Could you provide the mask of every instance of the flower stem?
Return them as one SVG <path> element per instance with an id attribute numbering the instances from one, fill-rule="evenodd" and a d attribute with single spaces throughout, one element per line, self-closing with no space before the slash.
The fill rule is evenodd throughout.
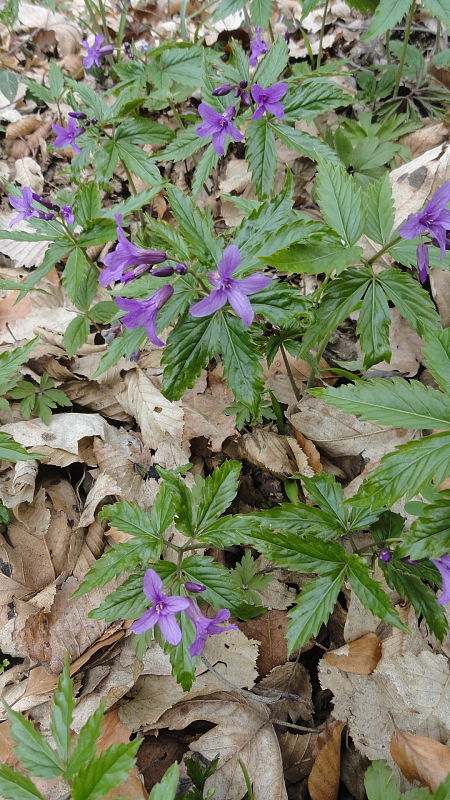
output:
<path id="1" fill-rule="evenodd" d="M 280 346 L 280 350 L 291 386 L 297 401 L 301 401 L 301 393 L 297 385 L 292 372 L 287 356 L 286 351 L 283 344 L 281 342 Z"/>
<path id="2" fill-rule="evenodd" d="M 399 87 L 403 72 L 412 25 L 416 8 L 416 0 L 413 0 L 408 16 L 402 52 L 398 68 L 393 96 L 395 99 L 398 95 Z"/>
<path id="3" fill-rule="evenodd" d="M 366 262 L 368 266 L 372 266 L 376 261 L 379 258 L 387 252 L 400 241 L 402 237 L 398 236 L 389 242 L 382 248 L 376 253 Z"/>
<path id="4" fill-rule="evenodd" d="M 388 65 L 391 65 L 392 61 L 390 49 L 390 40 L 391 30 L 389 29 L 386 31 L 385 38 L 386 60 Z"/>
<path id="5" fill-rule="evenodd" d="M 319 43 L 319 47 L 316 64 L 316 71 L 320 68 L 322 58 L 323 46 L 323 41 L 326 22 L 327 13 L 328 13 L 329 0 L 326 0 L 324 8 L 321 28 L 320 33 Z"/>

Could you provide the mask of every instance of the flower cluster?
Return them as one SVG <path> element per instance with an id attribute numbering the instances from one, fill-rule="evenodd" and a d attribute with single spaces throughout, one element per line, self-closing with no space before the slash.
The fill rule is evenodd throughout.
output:
<path id="1" fill-rule="evenodd" d="M 193 657 L 201 654 L 209 636 L 222 633 L 227 630 L 236 629 L 236 625 L 231 624 L 226 627 L 219 627 L 230 618 L 230 612 L 225 609 L 219 610 L 214 618 L 209 618 L 203 615 L 194 599 L 175 595 L 169 595 L 163 592 L 163 583 L 157 572 L 151 568 L 146 571 L 144 576 L 143 589 L 145 595 L 152 603 L 151 608 L 132 624 L 131 629 L 135 634 L 141 634 L 157 626 L 161 634 L 168 643 L 175 646 L 181 642 L 182 632 L 175 614 L 182 611 L 193 622 L 196 632 L 196 637 L 189 648 L 190 655 Z M 186 582 L 185 588 L 192 593 L 198 593 L 204 591 L 206 587 L 192 582 Z"/>
<path id="2" fill-rule="evenodd" d="M 260 57 L 264 55 L 268 52 L 268 48 L 265 42 L 261 39 L 262 27 L 258 26 L 256 30 L 256 38 L 250 41 L 251 54 L 249 58 L 249 65 L 255 68 L 257 64 Z"/>
<path id="3" fill-rule="evenodd" d="M 39 194 L 32 191 L 30 187 L 23 187 L 20 197 L 8 196 L 8 201 L 13 208 L 19 211 L 19 214 L 11 220 L 8 227 L 11 228 L 16 224 L 25 219 L 37 218 L 46 220 L 50 220 L 54 218 L 56 213 L 60 213 L 62 219 L 68 224 L 73 224 L 75 220 L 71 206 L 60 206 L 45 199 Z M 34 205 L 36 203 L 49 210 L 45 212 Z"/>
<path id="4" fill-rule="evenodd" d="M 102 58 L 113 53 L 114 49 L 113 45 L 109 44 L 103 45 L 104 40 L 104 36 L 100 34 L 95 36 L 94 43 L 90 46 L 86 40 L 82 40 L 82 46 L 87 50 L 87 54 L 83 59 L 83 66 L 88 69 L 95 65 L 100 67 L 102 62 Z"/>
<path id="5" fill-rule="evenodd" d="M 84 118 L 82 117 L 78 116 L 84 112 L 70 112 L 67 128 L 56 124 L 52 122 L 52 128 L 56 136 L 53 143 L 55 148 L 72 147 L 74 152 L 78 154 L 82 152 L 76 142 L 76 138 L 85 132 L 86 126 L 77 127 L 77 119 Z"/>
<path id="6" fill-rule="evenodd" d="M 432 244 L 440 248 L 440 260 L 444 258 L 446 249 L 450 249 L 450 211 L 446 208 L 450 201 L 450 180 L 436 191 L 429 202 L 422 211 L 410 215 L 400 227 L 398 232 L 403 239 L 412 239 L 428 233 L 432 238 Z M 417 261 L 419 278 L 422 284 L 426 282 L 429 266 L 429 245 L 422 241 L 417 248 Z"/>

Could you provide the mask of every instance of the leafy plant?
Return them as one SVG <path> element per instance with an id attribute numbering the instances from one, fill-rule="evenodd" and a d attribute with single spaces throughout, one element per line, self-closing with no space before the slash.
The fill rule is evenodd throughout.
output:
<path id="1" fill-rule="evenodd" d="M 416 788 L 401 794 L 398 788 L 391 768 L 384 761 L 374 761 L 366 772 L 364 782 L 367 794 L 368 800 L 447 800 L 450 789 L 450 778 L 443 782 L 434 793 L 430 793 L 428 788 Z"/>
<path id="2" fill-rule="evenodd" d="M 54 381 L 44 372 L 40 379 L 38 388 L 32 382 L 25 380 L 17 382 L 14 387 L 8 390 L 8 397 L 20 400 L 20 410 L 24 419 L 28 419 L 34 414 L 38 415 L 45 424 L 49 424 L 52 416 L 52 410 L 58 406 L 71 406 L 72 404 L 66 394 L 61 390 L 54 388 Z"/>

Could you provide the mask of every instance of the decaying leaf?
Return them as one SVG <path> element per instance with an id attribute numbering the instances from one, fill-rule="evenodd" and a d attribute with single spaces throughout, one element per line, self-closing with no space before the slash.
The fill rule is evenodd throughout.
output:
<path id="1" fill-rule="evenodd" d="M 360 638 L 349 642 L 336 650 L 328 652 L 323 658 L 327 663 L 340 669 L 346 672 L 351 672 L 357 674 L 368 675 L 372 673 L 376 667 L 381 657 L 382 653 L 381 641 L 375 633 L 368 633 Z"/>
<path id="2" fill-rule="evenodd" d="M 290 698 L 280 699 L 276 704 L 276 717 L 285 714 L 293 723 L 301 719 L 312 723 L 313 706 L 312 701 L 312 687 L 308 672 L 300 661 L 286 663 L 275 667 L 257 685 L 257 692 L 260 688 L 274 690 L 293 695 L 297 695 L 298 699 Z M 260 691 L 263 696 L 267 693 Z"/>
<path id="3" fill-rule="evenodd" d="M 279 735 L 279 743 L 283 762 L 285 778 L 291 783 L 296 783 L 308 776 L 314 763 L 313 752 L 315 745 L 316 734 L 314 732 L 310 734 L 294 734 L 286 732 Z"/>
<path id="4" fill-rule="evenodd" d="M 450 749 L 445 745 L 433 739 L 427 737 L 415 735 L 396 728 L 393 735 L 390 746 L 390 753 L 406 778 L 410 781 L 418 781 L 429 788 L 431 792 L 436 791 L 438 787 L 447 777 L 450 772 Z"/>
<path id="5" fill-rule="evenodd" d="M 286 663 L 288 655 L 287 648 L 286 630 L 288 622 L 287 612 L 274 609 L 265 613 L 260 616 L 248 621 L 238 621 L 239 628 L 250 638 L 256 639 L 261 645 L 257 663 L 259 674 L 264 677 L 275 667 Z"/>
<path id="6" fill-rule="evenodd" d="M 336 800 L 339 788 L 340 772 L 340 760 L 341 736 L 346 722 L 336 721 L 327 726 L 316 738 L 316 748 L 318 752 L 308 780 L 308 787 L 312 800 Z"/>
<path id="7" fill-rule="evenodd" d="M 243 458 L 280 478 L 285 478 L 297 473 L 311 477 L 314 473 L 309 464 L 307 456 L 294 437 L 280 435 L 271 431 L 263 429 L 257 429 L 254 433 L 242 435 L 237 442 L 227 442 L 224 450 L 233 457 Z"/>

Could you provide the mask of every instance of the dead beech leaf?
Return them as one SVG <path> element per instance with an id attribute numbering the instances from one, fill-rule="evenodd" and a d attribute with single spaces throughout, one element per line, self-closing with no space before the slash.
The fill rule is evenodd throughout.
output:
<path id="1" fill-rule="evenodd" d="M 297 473 L 310 477 L 315 474 L 309 465 L 307 457 L 294 437 L 280 435 L 272 431 L 257 428 L 254 433 L 244 435 L 236 442 L 227 443 L 225 451 L 234 457 L 234 450 L 237 457 L 245 459 L 250 462 L 280 478 L 285 478 Z"/>
<path id="2" fill-rule="evenodd" d="M 236 800 L 241 800 L 246 791 L 245 781 L 239 766 L 239 758 L 244 762 L 252 782 L 255 800 L 287 800 L 280 750 L 276 734 L 270 721 L 268 707 L 247 697 L 229 692 L 218 692 L 209 696 L 180 702 L 159 719 L 157 725 L 158 729 L 166 728 L 178 730 L 183 729 L 195 721 L 202 720 L 215 723 L 215 727 L 191 743 L 191 750 L 200 753 L 210 761 L 219 755 L 218 769 L 205 783 L 206 795 L 210 789 L 215 788 L 214 800 L 227 800 L 232 797 Z"/>
<path id="3" fill-rule="evenodd" d="M 412 213 L 422 208 L 436 190 L 444 183 L 450 179 L 450 148 L 443 144 L 428 150 L 418 157 L 391 172 L 390 177 L 395 206 L 395 225 L 397 225 Z"/>
<path id="4" fill-rule="evenodd" d="M 249 638 L 254 639 L 261 643 L 257 664 L 258 671 L 261 676 L 265 676 L 275 667 L 286 663 L 288 655 L 287 648 L 286 629 L 289 620 L 285 611 L 273 609 L 249 621 L 238 621 L 238 627 Z"/>
<path id="5" fill-rule="evenodd" d="M 232 403 L 232 393 L 221 379 L 213 383 L 200 392 L 196 386 L 184 394 L 182 402 L 185 422 L 183 434 L 183 440 L 189 442 L 192 438 L 203 437 L 208 439 L 212 452 L 220 452 L 224 440 L 228 437 L 236 434 L 235 422 L 236 418 L 234 414 L 228 415 L 224 414 L 224 410 Z"/>
<path id="6" fill-rule="evenodd" d="M 30 187 L 33 192 L 42 193 L 44 185 L 44 178 L 39 164 L 32 158 L 27 156 L 27 157 L 17 159 L 15 163 L 15 179 L 20 185 Z"/>
<path id="7" fill-rule="evenodd" d="M 309 674 L 303 665 L 299 662 L 289 662 L 275 667 L 257 684 L 256 691 L 261 687 L 291 694 L 298 695 L 298 699 L 282 698 L 276 703 L 277 717 L 281 714 L 287 714 L 293 723 L 300 719 L 311 722 L 314 708 L 312 702 L 312 688 Z M 265 696 L 266 692 L 260 692 Z"/>
<path id="8" fill-rule="evenodd" d="M 291 783 L 296 783 L 304 779 L 310 772 L 314 762 L 313 755 L 313 750 L 315 746 L 316 735 L 314 732 L 310 734 L 294 734 L 287 732 L 279 735 L 279 743 L 283 762 L 285 779 Z"/>
<path id="9" fill-rule="evenodd" d="M 6 128 L 5 137 L 7 139 L 13 139 L 26 137 L 42 125 L 42 120 L 38 117 L 31 115 L 23 117 L 15 122 L 10 123 Z"/>
<path id="10" fill-rule="evenodd" d="M 324 731 L 317 736 L 316 745 L 319 749 L 319 751 L 308 779 L 308 787 L 312 800 L 336 800 L 339 787 L 340 773 L 340 758 L 341 740 L 342 732 L 345 726 L 345 722 L 339 721 L 335 721 L 326 727 Z"/>
<path id="11" fill-rule="evenodd" d="M 288 405 L 290 405 L 296 402 L 296 398 L 286 371 L 286 367 L 282 358 L 278 354 L 269 367 L 264 364 L 264 374 L 266 385 L 272 391 L 279 402 Z M 287 359 L 294 378 L 299 388 L 307 381 L 311 371 L 310 365 L 306 361 L 296 358 L 287 352 Z M 325 371 L 328 365 L 324 358 L 320 358 L 320 369 Z M 323 372 L 324 377 L 332 379 L 333 377 L 331 373 Z"/>
<path id="12" fill-rule="evenodd" d="M 377 666 L 382 654 L 381 641 L 377 635 L 369 632 L 356 640 L 352 641 L 337 649 L 329 652 L 324 656 L 324 660 L 329 664 L 347 672 L 365 675 L 371 674 Z"/>
<path id="13" fill-rule="evenodd" d="M 400 768 L 405 777 L 410 781 L 418 781 L 429 788 L 431 792 L 436 791 L 439 785 L 446 779 L 450 772 L 450 749 L 440 742 L 430 738 L 416 735 L 396 729 L 392 737 L 390 748 L 391 755 L 396 763 Z"/>

